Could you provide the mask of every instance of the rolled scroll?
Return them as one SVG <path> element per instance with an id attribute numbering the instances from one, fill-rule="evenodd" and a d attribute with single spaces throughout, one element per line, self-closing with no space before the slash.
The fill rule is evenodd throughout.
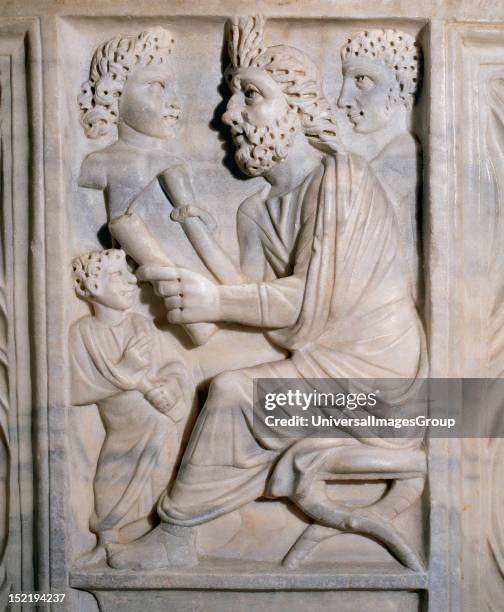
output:
<path id="1" fill-rule="evenodd" d="M 207 268 L 220 283 L 228 285 L 241 284 L 244 280 L 228 256 L 213 239 L 203 221 L 197 217 L 185 219 L 181 225 L 190 242 L 198 255 Z M 195 204 L 196 198 L 190 174 L 184 163 L 168 168 L 158 176 L 159 184 L 175 209 L 189 208 Z"/>
<path id="2" fill-rule="evenodd" d="M 153 265 L 167 267 L 175 267 L 174 263 L 167 257 L 157 241 L 138 214 L 129 212 L 109 222 L 109 228 L 112 236 L 118 241 L 125 252 L 129 255 L 140 265 Z M 214 323 L 194 323 L 182 325 L 195 345 L 204 345 L 218 328 Z"/>

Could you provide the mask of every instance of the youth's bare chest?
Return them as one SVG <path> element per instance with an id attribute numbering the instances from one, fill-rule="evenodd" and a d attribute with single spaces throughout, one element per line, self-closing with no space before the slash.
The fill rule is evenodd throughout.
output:
<path id="1" fill-rule="evenodd" d="M 116 156 L 107 173 L 107 187 L 110 215 L 112 219 L 125 213 L 130 205 L 163 171 L 177 163 L 178 159 L 173 156 L 165 154 L 144 154 L 140 156 L 137 152 L 129 151 L 125 153 L 122 152 Z"/>

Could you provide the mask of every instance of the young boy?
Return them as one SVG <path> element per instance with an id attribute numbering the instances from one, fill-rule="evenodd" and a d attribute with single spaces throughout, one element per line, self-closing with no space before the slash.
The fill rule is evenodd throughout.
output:
<path id="1" fill-rule="evenodd" d="M 158 331 L 148 318 L 130 311 L 138 292 L 136 277 L 128 270 L 124 251 L 116 249 L 87 253 L 73 260 L 73 275 L 76 294 L 91 304 L 93 314 L 82 318 L 72 325 L 70 332 L 70 350 L 72 369 L 72 404 L 77 405 L 97 404 L 105 430 L 105 439 L 99 455 L 94 482 L 94 514 L 90 521 L 90 528 L 97 536 L 97 546 L 78 561 L 82 564 L 95 563 L 105 558 L 105 544 L 120 541 L 120 530 L 126 526 L 139 535 L 149 528 L 158 497 L 168 483 L 176 460 L 184 416 L 188 415 L 193 394 L 193 384 L 186 368 L 180 359 L 175 357 L 170 361 L 162 357 Z"/>

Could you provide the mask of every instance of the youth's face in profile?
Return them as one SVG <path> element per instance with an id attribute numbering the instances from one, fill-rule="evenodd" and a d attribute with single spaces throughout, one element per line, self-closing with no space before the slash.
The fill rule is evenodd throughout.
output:
<path id="1" fill-rule="evenodd" d="M 356 132 L 363 133 L 371 133 L 383 128 L 387 125 L 392 118 L 395 105 L 393 101 L 398 99 L 399 87 L 393 70 L 382 61 L 358 57 L 349 59 L 343 63 L 343 85 L 338 101 L 338 106 L 346 110 L 349 119 L 353 125 Z"/>
<path id="2" fill-rule="evenodd" d="M 128 310 L 133 305 L 138 291 L 137 280 L 135 276 L 128 269 L 124 254 L 116 257 L 111 257 L 103 258 L 101 274 L 89 289 L 93 300 L 103 305 L 115 310 Z"/>
<path id="3" fill-rule="evenodd" d="M 174 130 L 180 114 L 180 105 L 174 89 L 174 74 L 166 63 L 153 66 L 136 66 L 128 77 L 124 85 L 119 104 L 119 119 L 138 132 L 157 138 L 164 139 L 174 136 Z"/>

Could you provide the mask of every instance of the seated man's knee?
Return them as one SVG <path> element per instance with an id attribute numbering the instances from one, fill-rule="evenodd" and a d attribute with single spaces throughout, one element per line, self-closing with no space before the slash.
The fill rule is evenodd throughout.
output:
<path id="1" fill-rule="evenodd" d="M 229 405 L 238 406 L 246 399 L 252 403 L 253 387 L 253 381 L 245 374 L 239 370 L 234 371 L 228 371 L 217 375 L 213 380 L 209 389 L 207 404 L 224 407 Z"/>

